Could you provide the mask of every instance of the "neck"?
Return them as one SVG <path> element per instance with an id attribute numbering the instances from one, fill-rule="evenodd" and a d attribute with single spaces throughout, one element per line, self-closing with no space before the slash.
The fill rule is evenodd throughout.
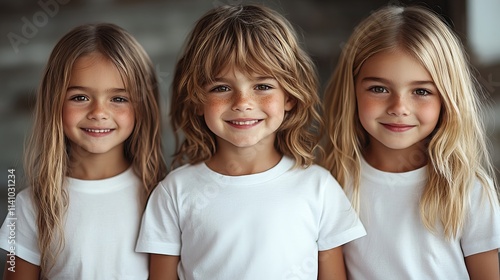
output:
<path id="1" fill-rule="evenodd" d="M 68 176 L 79 179 L 86 180 L 98 180 L 113 177 L 123 172 L 129 168 L 130 164 L 126 159 L 123 153 L 118 153 L 114 155 L 105 154 L 107 155 L 78 152 L 73 152 L 70 157 L 69 172 Z"/>
<path id="2" fill-rule="evenodd" d="M 363 155 L 366 161 L 373 167 L 381 171 L 398 173 L 411 171 L 422 167 L 427 164 L 427 148 L 423 141 L 405 149 L 391 149 L 377 145 L 371 144 L 364 150 Z"/>
<path id="3" fill-rule="evenodd" d="M 248 148 L 220 149 L 219 146 L 217 151 L 206 163 L 208 167 L 214 171 L 224 175 L 237 176 L 260 173 L 268 170 L 278 164 L 282 156 L 274 147 L 270 147 L 266 148 L 253 146 Z"/>

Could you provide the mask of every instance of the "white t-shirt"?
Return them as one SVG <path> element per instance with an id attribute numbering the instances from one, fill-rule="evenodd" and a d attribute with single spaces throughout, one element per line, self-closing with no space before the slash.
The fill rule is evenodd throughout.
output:
<path id="1" fill-rule="evenodd" d="M 326 170 L 318 166 L 291 169 L 295 161 L 284 156 L 276 166 L 262 173 L 242 176 L 224 176 L 213 171 L 204 164 L 186 165 L 171 172 L 153 191 L 144 214 L 136 251 L 168 255 L 181 255 L 178 270 L 180 279 L 317 279 L 318 252 L 340 246 L 366 233 L 350 203 L 337 182 Z"/>
<path id="2" fill-rule="evenodd" d="M 48 275 L 48 279 L 59 279 L 64 280 L 73 279 L 91 280 L 101 279 L 105 280 L 116 279 L 148 279 L 148 254 L 135 253 L 134 249 L 138 233 L 141 215 L 144 205 L 140 199 L 143 185 L 130 167 L 127 171 L 114 177 L 101 180 L 80 180 L 67 177 L 69 198 L 69 204 L 66 221 L 64 227 L 65 247 L 57 259 L 54 267 Z M 15 220 L 15 252 L 17 256 L 35 265 L 40 265 L 40 253 L 37 242 L 36 211 L 33 206 L 30 187 L 17 194 L 15 212 L 17 220 Z M 8 216 L 0 230 L 0 248 L 9 251 L 12 244 L 8 244 L 9 229 L 8 224 L 13 221 Z"/>
<path id="3" fill-rule="evenodd" d="M 392 173 L 380 171 L 370 166 L 366 161 L 362 160 L 361 164 L 360 201 L 361 205 L 360 217 L 367 231 L 367 235 L 348 244 L 344 248 L 344 253 L 349 279 L 368 279 L 372 280 L 381 279 L 385 280 L 392 279 L 469 279 L 463 256 L 467 256 L 500 247 L 500 210 L 498 206 L 492 207 L 485 194 L 483 201 L 480 185 L 476 185 L 469 205 L 470 209 L 463 233 L 456 238 L 448 242 L 445 238 L 441 224 L 436 235 L 426 229 L 421 220 L 419 209 L 419 200 L 428 176 L 426 167 L 403 173 Z M 352 189 L 347 186 L 346 193 L 352 193 Z"/>

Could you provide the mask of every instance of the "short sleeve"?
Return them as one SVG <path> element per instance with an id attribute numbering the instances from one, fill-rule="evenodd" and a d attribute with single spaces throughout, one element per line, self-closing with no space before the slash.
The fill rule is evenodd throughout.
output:
<path id="1" fill-rule="evenodd" d="M 461 239 L 461 244 L 464 254 L 466 257 L 471 255 L 500 248 L 500 208 L 498 200 L 493 191 L 490 198 L 486 193 L 484 188 L 478 181 L 472 193 L 470 204 L 470 209 Z M 489 186 L 493 189 L 492 185 Z"/>
<path id="2" fill-rule="evenodd" d="M 40 265 L 40 253 L 38 245 L 38 233 L 36 225 L 36 213 L 33 207 L 30 188 L 20 191 L 14 200 L 10 200 L 8 206 L 8 212 L 0 231 L 0 248 L 6 250 L 9 255 L 15 254 L 17 256 L 35 265 Z"/>
<path id="3" fill-rule="evenodd" d="M 177 207 L 177 203 L 167 191 L 161 181 L 150 196 L 142 218 L 141 227 L 136 247 L 136 252 L 170 255 L 180 255 L 181 243 L 181 237 Z"/>
<path id="4" fill-rule="evenodd" d="M 320 251 L 328 250 L 339 246 L 366 235 L 366 232 L 358 216 L 344 192 L 336 180 L 331 176 L 329 176 L 326 181 L 323 192 L 324 193 L 322 202 L 323 206 L 320 222 L 318 241 L 318 247 Z"/>

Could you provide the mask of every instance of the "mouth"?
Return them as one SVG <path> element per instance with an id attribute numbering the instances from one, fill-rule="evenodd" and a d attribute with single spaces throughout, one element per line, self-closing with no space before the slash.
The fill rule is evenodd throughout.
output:
<path id="1" fill-rule="evenodd" d="M 258 125 L 262 120 L 263 119 L 239 119 L 237 120 L 230 120 L 226 121 L 230 126 L 235 128 L 238 129 L 249 129 L 254 127 Z"/>
<path id="2" fill-rule="evenodd" d="M 381 123 L 384 127 L 391 131 L 398 132 L 403 132 L 411 129 L 416 126 L 414 125 L 402 124 L 394 123 Z"/>
<path id="3" fill-rule="evenodd" d="M 108 133 L 112 131 L 112 129 L 96 129 L 86 128 L 82 128 L 82 130 L 83 130 L 90 133 L 98 133 L 96 134 L 104 133 Z"/>
<path id="4" fill-rule="evenodd" d="M 249 120 L 243 121 L 229 120 L 231 121 L 227 121 L 231 124 L 239 126 L 250 126 L 255 124 L 261 121 L 262 120 Z"/>

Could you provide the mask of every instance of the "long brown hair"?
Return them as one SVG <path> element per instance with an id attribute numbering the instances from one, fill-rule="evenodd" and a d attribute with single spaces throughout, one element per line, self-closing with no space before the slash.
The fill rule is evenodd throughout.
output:
<path id="1" fill-rule="evenodd" d="M 25 148 L 25 168 L 28 182 L 32 189 L 33 199 L 37 213 L 38 243 L 41 254 L 41 272 L 43 277 L 53 266 L 64 245 L 64 226 L 63 218 L 68 206 L 68 194 L 64 187 L 69 163 L 69 154 L 68 143 L 63 131 L 62 122 L 62 108 L 73 65 L 78 58 L 96 52 L 103 54 L 114 63 L 122 76 L 133 103 L 135 114 L 135 128 L 125 144 L 125 155 L 132 165 L 134 171 L 142 181 L 145 197 L 166 174 L 166 166 L 162 154 L 160 134 L 161 121 L 158 84 L 154 69 L 148 55 L 133 37 L 123 29 L 115 25 L 103 23 L 82 25 L 73 29 L 61 38 L 54 48 L 50 56 L 37 92 L 33 130 Z"/>

